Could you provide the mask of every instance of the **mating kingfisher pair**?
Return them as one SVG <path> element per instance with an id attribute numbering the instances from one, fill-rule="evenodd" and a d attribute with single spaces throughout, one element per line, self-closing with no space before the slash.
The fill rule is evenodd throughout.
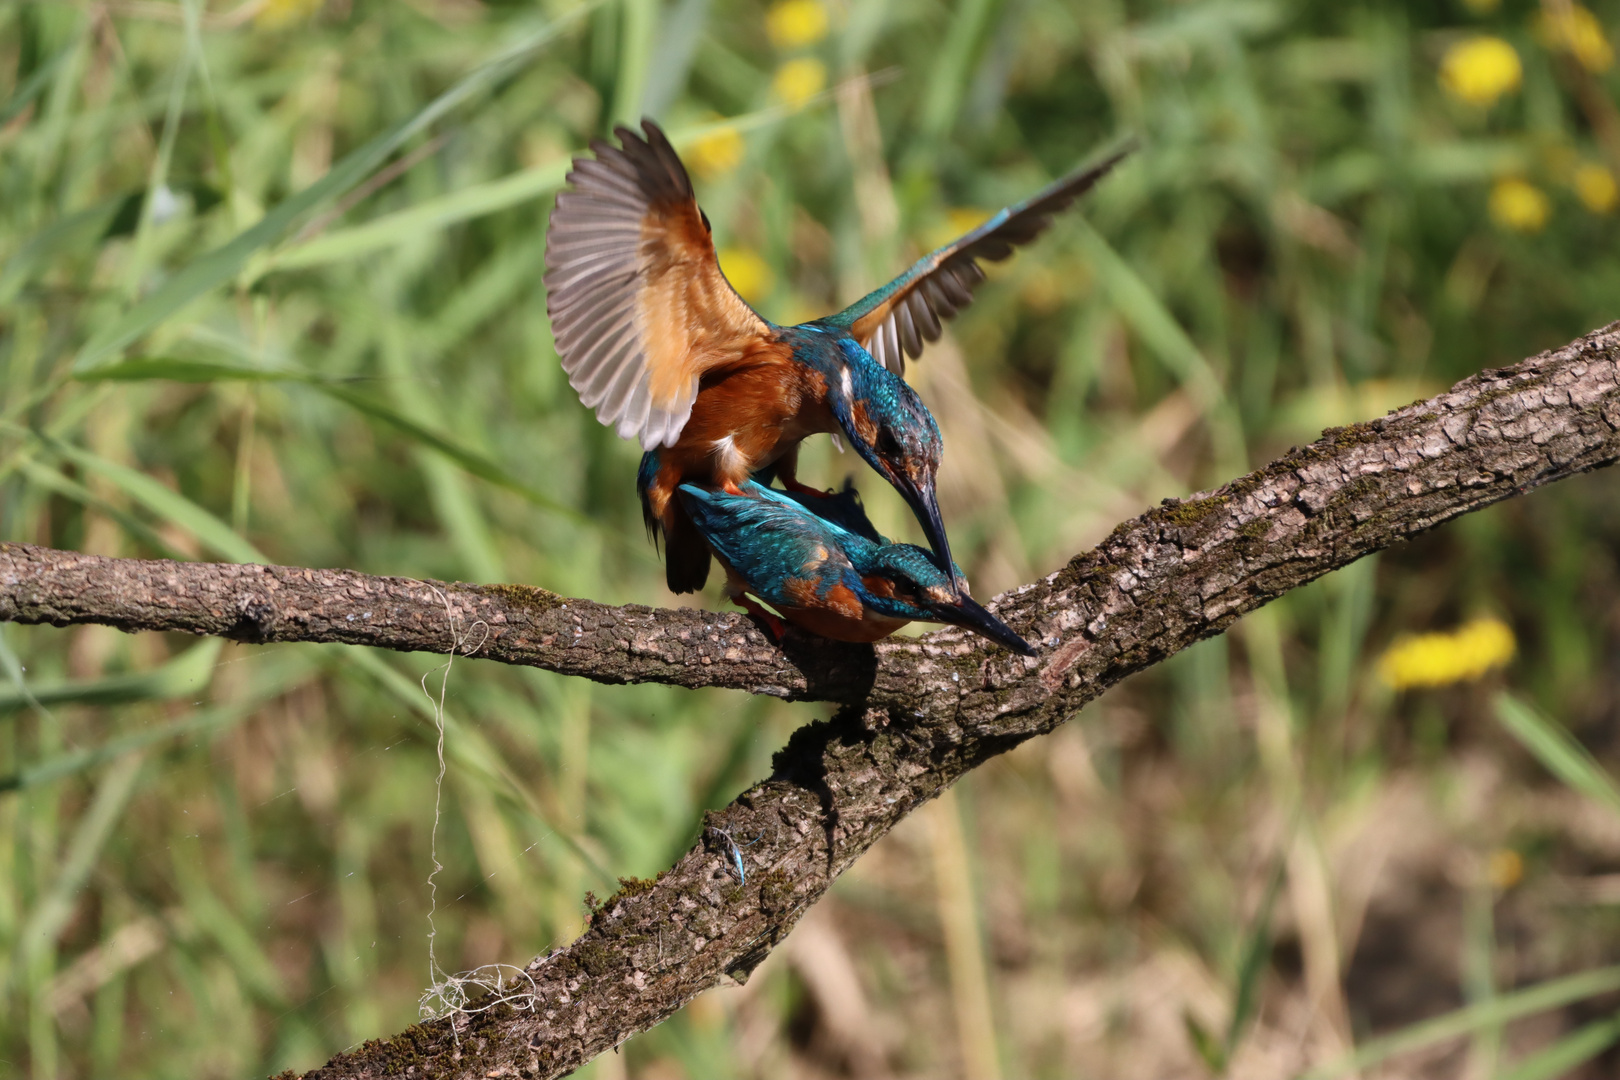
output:
<path id="1" fill-rule="evenodd" d="M 687 171 L 659 126 L 644 119 L 641 133 L 617 127 L 619 145 L 593 140 L 593 157 L 577 157 L 551 216 L 544 281 L 556 347 L 571 384 L 601 422 L 644 446 L 637 485 L 649 531 L 663 541 L 668 586 L 677 593 L 701 590 L 716 555 L 728 573 L 727 593 L 781 635 L 781 625 L 748 597 L 768 602 L 788 621 L 827 638 L 875 642 L 913 619 L 961 625 L 1025 655 L 1033 652 L 1024 640 L 973 600 L 951 556 L 935 490 L 943 443 L 933 416 L 902 376 L 905 362 L 941 336 L 941 323 L 972 301 L 972 289 L 985 275 L 978 262 L 1004 260 L 1110 170 L 1129 149 L 1074 173 L 914 263 L 905 273 L 835 315 L 794 326 L 774 326 L 743 301 L 720 271 L 707 216 L 699 209 Z M 840 497 L 797 482 L 798 444 L 817 432 L 841 435 L 915 512 L 933 552 L 879 537 L 848 490 Z M 762 471 L 783 481 L 785 493 L 752 481 Z"/>

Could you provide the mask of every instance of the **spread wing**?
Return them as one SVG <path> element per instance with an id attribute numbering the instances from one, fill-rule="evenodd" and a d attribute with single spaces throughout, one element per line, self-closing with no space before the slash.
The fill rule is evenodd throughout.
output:
<path id="1" fill-rule="evenodd" d="M 595 157 L 577 157 L 550 218 L 544 284 L 556 346 L 569 380 L 586 406 L 623 438 L 638 437 L 646 450 L 674 444 L 691 411 L 702 373 L 742 358 L 769 339 L 772 329 L 733 290 L 720 271 L 707 220 L 697 205 L 688 174 L 663 132 L 650 120 L 642 120 L 645 137 L 622 126 L 615 130 L 620 147 L 598 139 L 590 145 Z"/>
<path id="2" fill-rule="evenodd" d="M 1029 199 L 1006 208 L 964 236 L 918 260 L 905 273 L 827 321 L 847 329 L 874 357 L 895 373 L 903 375 L 906 357 L 918 358 L 927 342 L 937 341 L 942 332 L 941 323 L 972 302 L 972 290 L 985 276 L 978 261 L 1000 261 L 1010 256 L 1016 247 L 1031 241 L 1050 226 L 1053 215 L 1066 209 L 1135 148 L 1128 144 L 1100 162 L 1061 179 Z"/>

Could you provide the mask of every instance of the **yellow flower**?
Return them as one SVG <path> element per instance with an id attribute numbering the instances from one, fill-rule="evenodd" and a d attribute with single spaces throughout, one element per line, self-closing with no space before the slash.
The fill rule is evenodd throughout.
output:
<path id="1" fill-rule="evenodd" d="M 1481 618 L 1473 621 L 1449 633 L 1432 633 L 1405 638 L 1392 645 L 1378 660 L 1379 677 L 1392 689 L 1403 690 L 1418 687 L 1433 687 L 1477 679 L 1492 669 L 1506 664 L 1514 655 L 1516 644 L 1511 629 L 1497 618 Z"/>
<path id="2" fill-rule="evenodd" d="M 1490 853 L 1486 867 L 1486 876 L 1491 885 L 1501 892 L 1511 888 L 1522 880 L 1525 870 L 1523 857 L 1516 851 L 1510 848 L 1501 848 Z"/>
<path id="3" fill-rule="evenodd" d="M 718 261 L 725 276 L 740 296 L 752 303 L 758 303 L 768 296 L 774 284 L 774 274 L 764 259 L 755 251 L 744 248 L 726 248 L 717 252 Z"/>
<path id="4" fill-rule="evenodd" d="M 828 25 L 827 11 L 820 0 L 783 0 L 771 8 L 766 17 L 766 32 L 772 44 L 779 49 L 802 48 L 819 42 L 826 36 Z"/>
<path id="5" fill-rule="evenodd" d="M 266 0 L 254 16 L 255 27 L 266 30 L 273 30 L 283 28 L 305 20 L 314 15 L 321 7 L 325 0 Z"/>
<path id="6" fill-rule="evenodd" d="M 1551 209 L 1550 202 L 1545 193 L 1525 180 L 1517 178 L 1505 178 L 1496 182 L 1490 193 L 1488 208 L 1491 219 L 1501 227 L 1518 232 L 1532 233 L 1540 231 L 1547 223 Z"/>
<path id="7" fill-rule="evenodd" d="M 1442 59 L 1439 80 L 1443 89 L 1460 100 L 1470 104 L 1488 107 L 1504 94 L 1518 88 L 1522 80 L 1522 64 L 1516 52 L 1507 41 L 1493 36 L 1476 36 L 1453 45 Z"/>
<path id="8" fill-rule="evenodd" d="M 802 105 L 825 88 L 827 75 L 825 66 L 821 61 L 811 58 L 800 58 L 787 61 L 779 67 L 772 81 L 772 88 L 777 97 L 788 104 L 795 106 Z"/>
<path id="9" fill-rule="evenodd" d="M 716 130 L 698 139 L 686 152 L 686 160 L 695 172 L 707 177 L 720 176 L 730 172 L 742 161 L 745 153 L 745 142 L 735 128 L 725 127 Z"/>
<path id="10" fill-rule="evenodd" d="M 1606 214 L 1614 211 L 1620 204 L 1620 188 L 1613 173 L 1601 164 L 1589 163 L 1580 166 L 1575 170 L 1572 181 L 1577 195 L 1583 204 L 1593 213 Z"/>
<path id="11" fill-rule="evenodd" d="M 1569 51 L 1588 70 L 1598 74 L 1607 70 L 1614 64 L 1615 52 L 1605 34 L 1601 23 L 1590 10 L 1577 4 L 1569 4 L 1561 10 L 1551 9 L 1544 11 L 1540 20 L 1539 29 L 1544 39 L 1554 47 Z"/>

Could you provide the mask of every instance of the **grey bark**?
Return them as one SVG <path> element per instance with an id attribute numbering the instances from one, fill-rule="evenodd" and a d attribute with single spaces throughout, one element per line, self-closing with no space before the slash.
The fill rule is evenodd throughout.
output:
<path id="1" fill-rule="evenodd" d="M 22 545 L 0 545 L 0 620 L 59 625 L 96 622 L 133 630 L 181 630 L 251 641 L 335 641 L 401 650 L 447 652 L 454 637 L 465 654 L 601 680 L 723 687 L 842 705 L 832 719 L 807 725 L 775 756 L 772 775 L 708 818 L 698 843 L 655 881 L 632 881 L 596 909 L 585 934 L 566 948 L 530 961 L 489 1008 L 420 1025 L 337 1056 L 308 1077 L 556 1077 L 655 1024 L 724 976 L 743 981 L 836 877 L 901 819 L 982 761 L 1054 728 L 1119 680 L 1226 629 L 1241 615 L 1324 574 L 1462 514 L 1568 476 L 1620 461 L 1620 322 L 1554 351 L 1465 380 L 1448 392 L 1363 424 L 1340 429 L 1216 490 L 1165 504 L 1119 526 L 1099 547 L 988 605 L 1040 650 L 1026 660 L 955 629 L 857 648 L 792 634 L 780 650 L 742 616 L 600 605 L 521 586 L 482 587 L 309 569 L 106 559 Z"/>

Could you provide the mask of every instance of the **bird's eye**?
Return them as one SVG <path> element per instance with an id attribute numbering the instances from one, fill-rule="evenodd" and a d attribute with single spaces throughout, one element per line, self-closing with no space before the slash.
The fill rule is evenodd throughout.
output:
<path id="1" fill-rule="evenodd" d="M 898 457 L 900 453 L 900 446 L 892 431 L 885 427 L 880 431 L 877 443 L 877 450 L 883 457 Z"/>

